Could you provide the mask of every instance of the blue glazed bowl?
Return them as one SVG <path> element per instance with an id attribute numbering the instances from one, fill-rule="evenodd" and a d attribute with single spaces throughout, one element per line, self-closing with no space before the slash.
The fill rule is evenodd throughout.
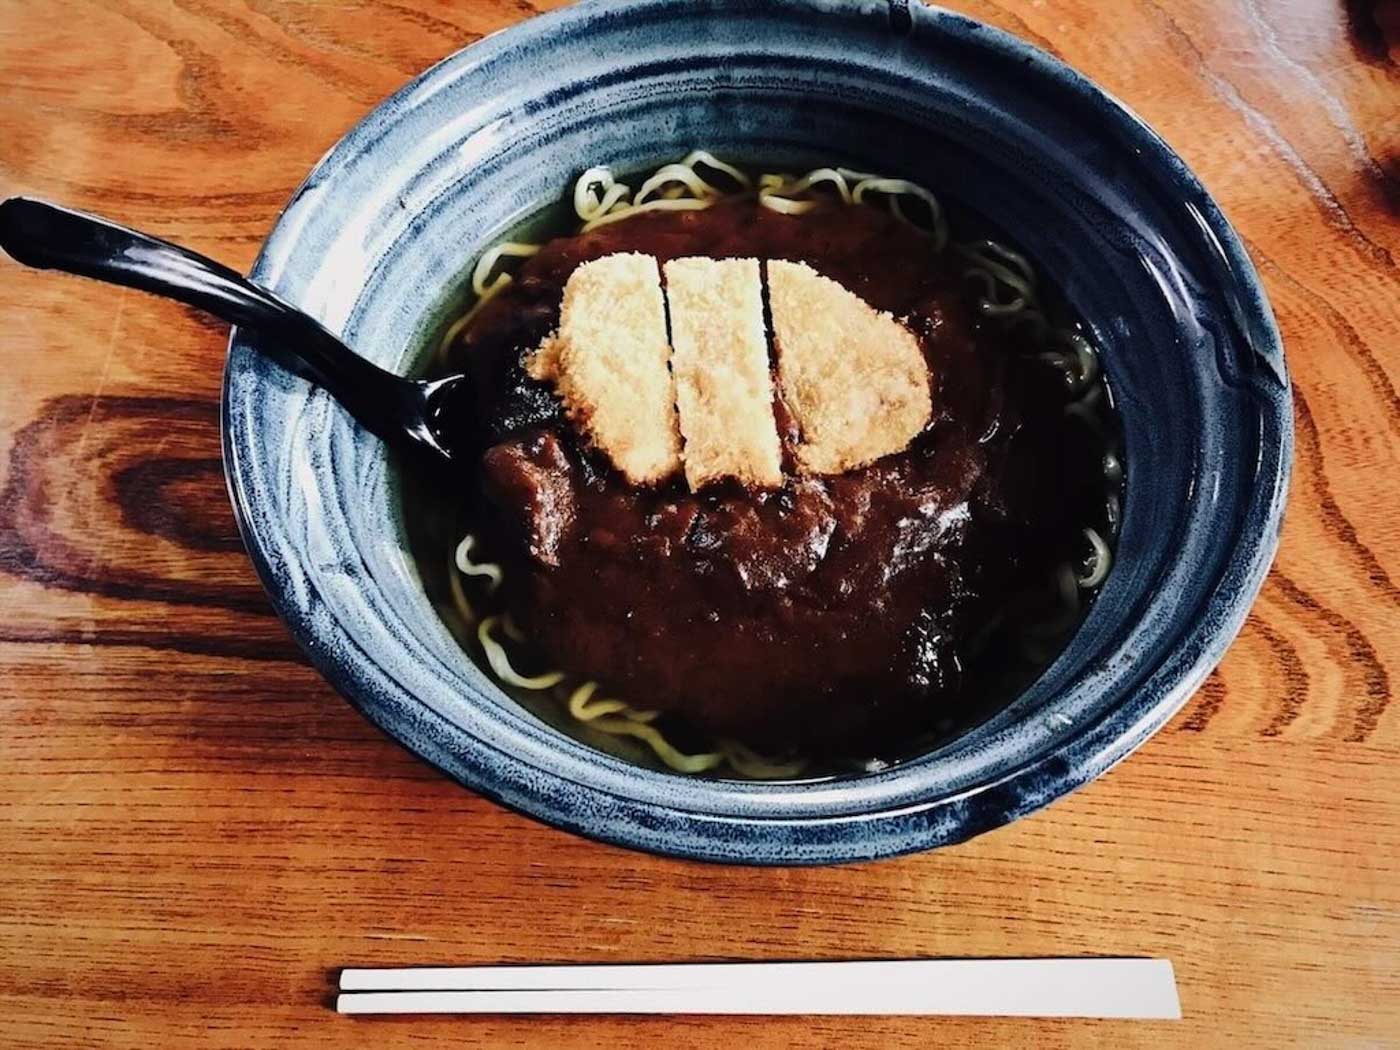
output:
<path id="1" fill-rule="evenodd" d="M 1005 228 L 1060 285 L 1099 343 L 1121 411 L 1129 472 L 1117 564 L 1072 644 L 1024 694 L 987 721 L 929 754 L 881 773 L 797 785 L 691 779 L 638 767 L 588 748 L 522 711 L 464 654 L 427 599 L 407 546 L 393 461 L 322 392 L 266 363 L 241 331 L 232 337 L 224 390 L 225 466 L 248 549 L 279 611 L 319 669 L 376 725 L 460 781 L 517 809 L 583 834 L 649 851 L 737 863 L 800 864 L 875 858 L 956 842 L 1025 814 L 1097 776 L 1144 741 L 1184 703 L 1237 633 L 1275 552 L 1292 446 L 1290 394 L 1279 337 L 1254 271 L 1219 209 L 1176 155 L 1142 123 L 1079 74 L 1014 38 L 949 12 L 882 0 L 645 0 L 624 5 L 585 4 L 532 20 L 449 57 L 380 106 L 329 153 L 290 202 L 257 261 L 252 277 L 309 311 L 382 367 L 415 370 L 478 253 L 509 227 L 564 194 L 582 168 L 602 162 L 624 171 L 656 165 L 701 145 L 722 155 L 793 168 L 833 162 L 910 177 Z"/>

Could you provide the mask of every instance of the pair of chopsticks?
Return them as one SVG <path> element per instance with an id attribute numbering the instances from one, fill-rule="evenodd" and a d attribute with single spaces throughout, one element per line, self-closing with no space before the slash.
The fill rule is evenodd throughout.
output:
<path id="1" fill-rule="evenodd" d="M 818 962 L 440 967 L 342 970 L 336 1009 L 345 1014 L 596 1014 L 859 1015 L 930 1015 L 1177 1019 L 1182 1015 L 1171 961 L 1137 958 L 1061 958 L 1057 959 L 961 959 Z"/>

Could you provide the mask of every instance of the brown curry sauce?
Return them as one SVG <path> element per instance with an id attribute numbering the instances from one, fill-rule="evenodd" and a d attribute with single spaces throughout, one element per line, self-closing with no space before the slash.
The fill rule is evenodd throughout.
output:
<path id="1" fill-rule="evenodd" d="M 505 571 L 504 602 L 547 662 L 645 709 L 665 710 L 674 724 L 768 749 L 854 755 L 882 749 L 977 701 L 977 681 L 963 665 L 969 641 L 1022 592 L 1047 578 L 1077 551 L 1081 526 L 1100 517 L 1104 496 L 1099 447 L 1085 428 L 1064 414 L 1063 376 L 1035 361 L 1032 349 L 978 318 L 950 254 L 935 255 L 927 238 L 873 207 L 826 204 L 801 216 L 786 216 L 741 199 L 702 210 L 642 215 L 547 244 L 480 313 L 454 351 L 473 379 L 481 429 L 472 523 Z M 660 260 L 693 255 L 801 260 L 907 323 L 919 338 L 933 378 L 933 418 L 907 450 L 838 477 L 796 477 L 791 468 L 792 425 L 779 400 L 774 406 L 785 448 L 787 482 L 779 491 L 753 492 L 723 482 L 693 495 L 680 477 L 656 489 L 632 488 L 580 440 L 549 389 L 525 376 L 520 361 L 556 326 L 562 286 L 579 263 L 623 250 L 650 254 Z"/>

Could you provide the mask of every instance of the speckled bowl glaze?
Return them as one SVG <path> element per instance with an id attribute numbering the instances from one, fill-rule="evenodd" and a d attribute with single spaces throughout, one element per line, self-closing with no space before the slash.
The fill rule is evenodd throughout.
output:
<path id="1" fill-rule="evenodd" d="M 932 753 L 882 773 L 786 786 L 691 779 L 632 766 L 575 742 L 522 711 L 465 655 L 428 602 L 407 549 L 392 459 L 322 393 L 264 361 L 241 331 L 232 337 L 224 390 L 225 464 L 246 544 L 277 608 L 315 664 L 372 722 L 456 779 L 510 806 L 575 832 L 645 850 L 733 863 L 811 864 L 888 856 L 959 841 L 1028 813 L 1104 772 L 1164 724 L 1217 662 L 1241 625 L 1275 551 L 1291 451 L 1291 402 L 1279 337 L 1254 271 L 1221 212 L 1179 158 L 1148 128 L 1078 73 L 1012 37 L 946 11 L 878 0 L 643 0 L 625 5 L 588 3 L 529 21 L 452 55 L 376 109 L 322 160 L 283 213 L 252 276 L 316 316 L 382 367 L 413 370 L 475 256 L 504 230 L 566 192 L 583 167 L 604 161 L 625 172 L 676 157 L 699 145 L 731 157 L 790 167 L 833 162 L 910 177 L 996 221 L 1056 279 L 1099 341 L 1124 422 L 1128 478 L 1118 562 L 1074 641 L 1036 683 L 996 716 Z"/>

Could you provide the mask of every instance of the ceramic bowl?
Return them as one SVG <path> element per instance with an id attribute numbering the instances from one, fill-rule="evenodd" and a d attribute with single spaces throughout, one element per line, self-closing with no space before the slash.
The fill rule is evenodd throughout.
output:
<path id="1" fill-rule="evenodd" d="M 241 331 L 232 336 L 224 388 L 225 465 L 247 547 L 276 607 L 317 667 L 368 718 L 419 755 L 475 790 L 565 829 L 643 850 L 721 861 L 796 865 L 881 857 L 956 842 L 1024 815 L 1099 775 L 1167 722 L 1216 663 L 1241 625 L 1275 551 L 1292 445 L 1290 394 L 1279 337 L 1255 273 L 1228 222 L 1182 161 L 1144 124 L 1075 71 L 1006 34 L 946 11 L 884 0 L 646 0 L 622 5 L 587 3 L 526 22 L 450 56 L 383 103 L 333 149 L 296 193 L 266 243 L 251 276 L 311 313 L 382 367 L 415 370 L 477 253 L 514 224 L 565 193 L 585 165 L 641 170 L 700 147 L 789 169 L 829 162 L 909 177 L 1006 228 L 1058 283 L 1097 339 L 1122 416 L 1128 474 L 1117 563 L 1084 625 L 1052 666 L 1011 705 L 932 753 L 879 773 L 801 784 L 691 779 L 643 768 L 590 749 L 522 711 L 463 652 L 428 601 L 407 548 L 393 461 L 324 394 L 264 361 Z"/>

